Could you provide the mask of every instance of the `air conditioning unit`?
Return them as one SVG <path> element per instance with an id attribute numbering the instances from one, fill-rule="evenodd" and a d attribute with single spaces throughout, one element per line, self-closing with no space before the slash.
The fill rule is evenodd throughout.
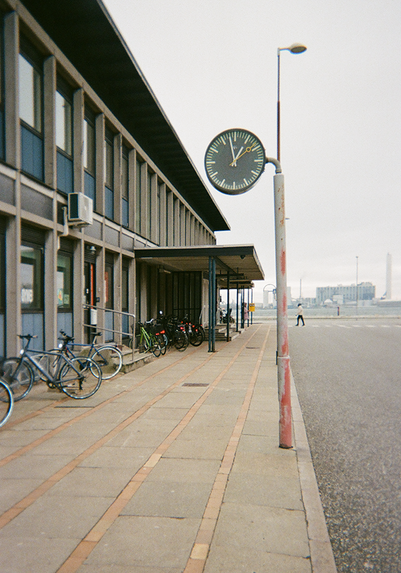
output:
<path id="1" fill-rule="evenodd" d="M 87 196 L 83 193 L 77 192 L 79 193 L 70 193 L 68 196 L 68 220 L 69 224 L 79 226 L 84 226 L 91 225 L 93 221 L 93 202 L 91 198 Z"/>

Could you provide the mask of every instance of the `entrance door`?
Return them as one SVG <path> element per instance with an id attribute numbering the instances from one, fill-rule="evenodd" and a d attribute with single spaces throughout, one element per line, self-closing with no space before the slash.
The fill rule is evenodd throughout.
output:
<path id="1" fill-rule="evenodd" d="M 84 332 L 85 342 L 91 342 L 91 334 L 96 332 L 97 318 L 97 311 L 92 308 L 96 306 L 96 267 L 95 262 L 85 261 L 84 265 L 85 287 L 85 304 L 91 308 L 86 308 L 84 312 L 84 319 L 85 325 L 92 325 L 90 326 L 85 326 Z"/>

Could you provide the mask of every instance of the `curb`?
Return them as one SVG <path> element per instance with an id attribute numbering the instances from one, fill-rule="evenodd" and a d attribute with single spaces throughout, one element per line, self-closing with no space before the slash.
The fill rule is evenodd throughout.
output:
<path id="1" fill-rule="evenodd" d="M 293 426 L 294 438 L 301 491 L 306 517 L 311 559 L 311 567 L 313 573 L 337 573 L 335 562 L 319 492 L 315 473 L 303 418 L 293 377 L 291 372 L 292 415 L 293 417 Z"/>

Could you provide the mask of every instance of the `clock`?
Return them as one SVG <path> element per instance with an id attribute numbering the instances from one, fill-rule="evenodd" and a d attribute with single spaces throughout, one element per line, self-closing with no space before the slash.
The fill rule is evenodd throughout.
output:
<path id="1" fill-rule="evenodd" d="M 264 171 L 266 160 L 264 148 L 260 140 L 251 132 L 241 129 L 229 129 L 216 136 L 208 146 L 205 156 L 205 170 L 210 183 L 221 192 L 231 195 L 244 193 L 254 185 Z"/>

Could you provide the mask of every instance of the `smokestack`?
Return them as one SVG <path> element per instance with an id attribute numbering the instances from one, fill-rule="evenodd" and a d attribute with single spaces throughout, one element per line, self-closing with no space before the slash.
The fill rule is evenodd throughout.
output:
<path id="1" fill-rule="evenodd" d="M 390 300 L 391 298 L 392 300 L 392 255 L 388 253 L 387 255 L 386 266 L 386 299 Z"/>

